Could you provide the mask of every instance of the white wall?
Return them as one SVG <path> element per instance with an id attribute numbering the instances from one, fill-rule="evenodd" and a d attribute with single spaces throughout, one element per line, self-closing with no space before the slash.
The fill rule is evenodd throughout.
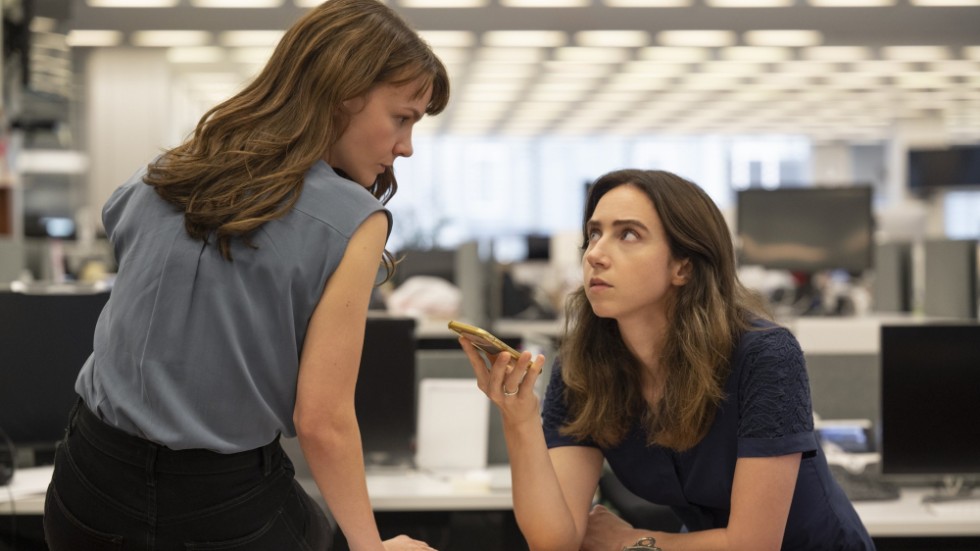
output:
<path id="1" fill-rule="evenodd" d="M 86 65 L 86 118 L 88 153 L 90 157 L 89 186 L 89 201 L 101 226 L 101 207 L 112 192 L 140 167 L 144 165 L 168 145 L 169 129 L 171 75 L 163 49 L 135 48 L 95 48 L 88 57 Z"/>

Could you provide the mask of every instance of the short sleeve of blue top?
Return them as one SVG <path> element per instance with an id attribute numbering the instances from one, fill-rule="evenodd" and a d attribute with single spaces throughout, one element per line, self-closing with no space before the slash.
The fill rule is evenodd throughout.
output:
<path id="1" fill-rule="evenodd" d="M 656 445 L 648 445 L 644 427 L 638 423 L 618 446 L 601 449 L 610 467 L 627 488 L 646 500 L 671 507 L 689 531 L 727 527 L 731 506 L 731 496 L 736 460 L 742 457 L 767 457 L 801 453 L 803 457 L 784 536 L 783 550 L 833 549 L 838 551 L 873 550 L 874 545 L 851 504 L 830 473 L 814 432 L 808 379 L 803 354 L 796 339 L 786 329 L 776 326 L 764 326 L 743 334 L 733 356 L 730 375 L 725 387 L 725 397 L 705 438 L 690 450 L 678 452 Z M 559 433 L 567 418 L 560 364 L 556 361 L 544 404 L 543 421 L 548 448 L 572 445 L 600 447 L 590 441 L 579 441 Z"/>

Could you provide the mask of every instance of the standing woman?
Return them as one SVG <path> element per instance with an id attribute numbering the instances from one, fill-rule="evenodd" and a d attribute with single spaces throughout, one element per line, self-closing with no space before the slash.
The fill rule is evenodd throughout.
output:
<path id="1" fill-rule="evenodd" d="M 113 193 L 102 214 L 119 266 L 111 297 L 96 326 L 93 354 L 83 366 L 75 387 L 80 397 L 59 450 L 45 505 L 45 535 L 51 550 L 144 549 L 326 550 L 332 537 L 324 514 L 295 481 L 292 467 L 277 439 L 296 435 L 322 494 L 353 551 L 431 549 L 426 544 L 401 536 L 382 543 L 367 494 L 360 436 L 354 410 L 354 395 L 370 293 L 383 262 L 390 276 L 393 262 L 384 248 L 391 220 L 384 204 L 395 193 L 394 160 L 412 155 L 411 128 L 424 114 L 439 114 L 448 102 L 449 84 L 445 68 L 429 48 L 391 9 L 374 0 L 330 0 L 308 12 L 285 34 L 262 73 L 241 92 L 207 112 L 188 141 L 162 154 Z"/>
<path id="2" fill-rule="evenodd" d="M 870 550 L 875 548 L 854 509 L 831 475 L 814 433 L 807 375 L 800 346 L 789 332 L 766 319 L 763 308 L 737 280 L 732 238 L 720 211 L 699 187 L 666 171 L 619 170 L 595 181 L 587 201 L 584 224 L 583 287 L 568 297 L 566 329 L 543 408 L 543 427 L 533 386 L 544 360 L 525 353 L 516 364 L 498 356 L 489 372 L 481 355 L 462 340 L 482 389 L 501 410 L 512 471 L 515 515 L 532 551 L 612 551 L 659 548 L 665 551 Z M 671 506 L 688 531 L 675 534 L 636 529 L 603 508 L 591 504 L 605 460 L 628 489 L 649 501 Z"/>

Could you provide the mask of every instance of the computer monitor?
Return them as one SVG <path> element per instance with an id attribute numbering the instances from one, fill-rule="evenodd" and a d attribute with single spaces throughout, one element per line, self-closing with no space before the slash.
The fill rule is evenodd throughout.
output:
<path id="1" fill-rule="evenodd" d="M 963 145 L 944 148 L 926 149 L 911 149 L 908 153 L 908 185 L 911 192 L 922 195 L 935 191 L 958 188 L 967 189 L 980 189 L 980 145 Z"/>
<path id="2" fill-rule="evenodd" d="M 880 332 L 881 386 L 881 441 L 882 473 L 887 475 L 915 476 L 958 481 L 949 488 L 970 486 L 959 483 L 980 480 L 980 394 L 980 323 L 883 325 Z"/>
<path id="3" fill-rule="evenodd" d="M 798 187 L 771 189 L 749 189 L 739 191 L 737 197 L 737 228 L 740 264 L 757 265 L 772 269 L 779 269 L 812 273 L 823 270 L 844 270 L 854 273 L 863 271 L 872 267 L 872 249 L 874 224 L 872 212 L 872 190 L 868 185 L 843 187 Z"/>
<path id="4" fill-rule="evenodd" d="M 0 362 L 0 428 L 12 440 L 20 455 L 24 453 L 33 454 L 33 463 L 42 464 L 51 461 L 56 443 L 62 439 L 70 411 L 78 397 L 73 387 L 80 369 L 92 351 L 95 325 L 109 296 L 108 292 L 51 293 L 33 294 L 0 290 L 0 350 L 3 358 Z"/>
<path id="5" fill-rule="evenodd" d="M 368 466 L 411 466 L 414 455 L 414 436 L 416 428 L 415 402 L 416 398 L 415 363 L 416 354 L 415 319 L 406 317 L 391 317 L 383 315 L 372 316 L 367 319 L 363 350 L 355 394 L 355 408 L 360 428 L 365 461 Z"/>

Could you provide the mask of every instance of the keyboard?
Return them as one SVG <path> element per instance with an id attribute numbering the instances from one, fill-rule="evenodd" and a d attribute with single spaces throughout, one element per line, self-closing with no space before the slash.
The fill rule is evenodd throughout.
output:
<path id="1" fill-rule="evenodd" d="M 830 464 L 830 471 L 848 497 L 852 501 L 871 501 L 898 500 L 901 491 L 897 485 L 880 479 L 875 474 L 866 472 L 857 474 L 849 471 L 841 465 L 835 464 Z"/>

